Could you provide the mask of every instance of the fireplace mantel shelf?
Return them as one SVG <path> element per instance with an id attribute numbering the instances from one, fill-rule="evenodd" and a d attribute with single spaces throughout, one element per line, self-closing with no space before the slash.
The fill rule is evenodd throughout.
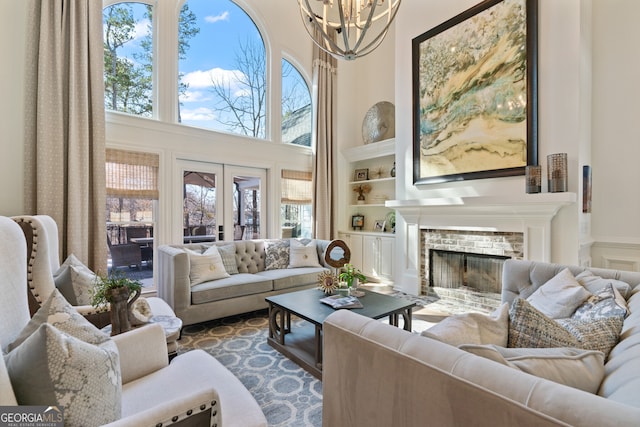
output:
<path id="1" fill-rule="evenodd" d="M 396 209 L 401 213 L 414 214 L 418 212 L 431 215 L 468 215 L 523 216 L 547 216 L 552 217 L 563 207 L 576 203 L 577 199 L 576 193 L 569 192 L 555 193 L 524 194 L 505 196 L 485 196 L 451 197 L 399 200 L 390 200 L 385 203 L 386 207 Z"/>

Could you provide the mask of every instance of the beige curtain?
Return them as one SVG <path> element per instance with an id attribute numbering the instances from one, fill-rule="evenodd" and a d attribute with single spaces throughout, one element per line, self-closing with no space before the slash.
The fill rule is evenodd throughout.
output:
<path id="1" fill-rule="evenodd" d="M 95 271 L 106 273 L 107 253 L 105 211 L 105 134 L 102 22 L 102 2 L 93 0 L 27 0 L 30 2 L 28 19 L 30 32 L 27 37 L 26 116 L 25 139 L 25 209 L 27 214 L 46 214 L 54 218 L 59 228 L 61 257 L 73 253 Z"/>
<path id="2" fill-rule="evenodd" d="M 316 108 L 316 119 L 314 136 L 316 153 L 313 171 L 314 198 L 313 209 L 314 226 L 313 233 L 315 238 L 328 240 L 334 237 L 334 223 L 332 214 L 334 207 L 334 171 L 336 155 L 335 149 L 336 139 L 336 111 L 335 107 L 337 80 L 337 60 L 314 44 L 313 63 L 313 85 Z"/>

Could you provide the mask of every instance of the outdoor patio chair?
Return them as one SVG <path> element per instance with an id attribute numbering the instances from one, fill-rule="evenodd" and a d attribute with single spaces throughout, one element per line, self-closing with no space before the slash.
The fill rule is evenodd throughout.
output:
<path id="1" fill-rule="evenodd" d="M 112 268 L 137 266 L 140 270 L 142 263 L 142 253 L 140 245 L 132 243 L 121 244 L 117 245 L 112 244 L 109 236 L 107 234 L 107 241 L 112 260 Z"/>

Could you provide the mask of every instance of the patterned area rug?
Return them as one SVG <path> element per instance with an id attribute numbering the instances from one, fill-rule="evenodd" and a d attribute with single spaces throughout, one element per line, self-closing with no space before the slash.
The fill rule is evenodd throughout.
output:
<path id="1" fill-rule="evenodd" d="M 236 376 L 252 394 L 262 409 L 270 426 L 320 427 L 322 423 L 322 383 L 311 375 L 267 344 L 268 328 L 267 310 L 240 315 L 185 327 L 180 342 L 179 353 L 199 348 L 214 356 Z M 298 318 L 291 322 L 302 322 Z"/>

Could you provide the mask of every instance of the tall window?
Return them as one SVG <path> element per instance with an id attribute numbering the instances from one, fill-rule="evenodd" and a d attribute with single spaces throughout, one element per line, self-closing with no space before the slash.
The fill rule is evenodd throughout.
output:
<path id="1" fill-rule="evenodd" d="M 282 237 L 311 237 L 312 233 L 312 177 L 311 172 L 307 172 L 290 170 L 282 170 L 281 177 L 281 189 L 282 187 L 281 209 Z"/>
<path id="2" fill-rule="evenodd" d="M 180 34 L 186 21 L 182 18 L 186 8 L 190 9 L 193 17 L 189 22 L 192 38 L 188 55 L 179 51 L 179 98 L 180 106 L 179 121 L 185 124 L 265 139 L 266 99 L 266 51 L 261 35 L 253 21 L 243 10 L 230 0 L 221 0 L 213 2 L 209 0 L 186 0 L 181 13 Z"/>
<path id="3" fill-rule="evenodd" d="M 153 115 L 152 79 L 153 63 L 152 58 L 153 51 L 152 6 L 140 3 L 129 2 L 115 4 L 104 8 L 103 15 L 104 45 L 105 108 L 110 110 L 148 117 Z"/>
<path id="4" fill-rule="evenodd" d="M 312 117 L 311 104 L 311 96 L 310 91 L 304 79 L 299 71 L 288 60 L 282 59 L 282 142 L 311 147 L 311 141 Z"/>
<path id="5" fill-rule="evenodd" d="M 132 274 L 131 268 L 136 268 L 137 278 L 151 277 L 152 273 L 154 221 L 153 211 L 154 201 L 158 199 L 158 177 L 159 157 L 154 154 L 110 149 L 106 149 L 106 184 L 107 190 L 106 217 L 108 242 L 110 250 L 108 264 L 110 270 L 116 269 L 124 270 L 125 274 Z"/>

